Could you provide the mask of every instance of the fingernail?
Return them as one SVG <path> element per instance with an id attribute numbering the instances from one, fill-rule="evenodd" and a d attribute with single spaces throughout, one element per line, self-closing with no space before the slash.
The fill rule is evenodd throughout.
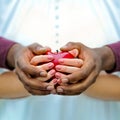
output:
<path id="1" fill-rule="evenodd" d="M 47 76 L 47 73 L 45 71 L 41 71 L 40 74 L 40 76 L 44 76 L 43 77 Z"/>
<path id="2" fill-rule="evenodd" d="M 69 52 L 75 57 L 77 57 L 79 52 L 78 49 L 74 49 L 70 51 Z"/>
<path id="3" fill-rule="evenodd" d="M 54 68 L 59 71 L 61 68 L 62 67 L 58 65 Z"/>
<path id="4" fill-rule="evenodd" d="M 50 68 L 51 68 L 55 65 L 53 63 L 49 63 L 48 66 Z"/>
<path id="5" fill-rule="evenodd" d="M 53 83 L 56 84 L 57 84 L 57 79 L 53 79 Z"/>
<path id="6" fill-rule="evenodd" d="M 61 74 L 57 73 L 55 75 L 56 78 L 60 78 L 61 76 Z"/>
<path id="7" fill-rule="evenodd" d="M 63 90 L 62 88 L 57 88 L 57 92 L 59 93 L 60 91 L 60 93 L 64 91 Z"/>
<path id="8" fill-rule="evenodd" d="M 51 70 L 50 73 L 52 75 L 54 75 L 56 71 L 55 70 Z"/>
<path id="9" fill-rule="evenodd" d="M 62 82 L 61 78 L 60 80 L 59 78 L 57 81 L 58 84 L 61 84 Z"/>
<path id="10" fill-rule="evenodd" d="M 63 83 L 67 83 L 68 81 L 68 79 L 67 78 L 63 78 L 62 81 Z"/>
<path id="11" fill-rule="evenodd" d="M 47 90 L 53 90 L 55 88 L 53 86 L 49 86 L 48 85 Z"/>
<path id="12" fill-rule="evenodd" d="M 48 56 L 48 60 L 53 60 L 53 56 L 49 55 Z"/>
<path id="13" fill-rule="evenodd" d="M 63 59 L 59 59 L 58 62 L 62 64 L 63 62 L 64 64 L 64 60 Z"/>

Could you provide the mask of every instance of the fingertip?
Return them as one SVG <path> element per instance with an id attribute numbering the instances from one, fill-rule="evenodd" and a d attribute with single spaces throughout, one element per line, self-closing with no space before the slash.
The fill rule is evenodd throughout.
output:
<path id="1" fill-rule="evenodd" d="M 52 50 L 48 47 L 39 47 L 39 45 L 36 49 L 36 52 L 34 53 L 39 54 L 44 54 L 49 51 L 50 51 Z"/>
<path id="2" fill-rule="evenodd" d="M 57 82 L 59 85 L 62 84 L 62 80 L 60 79 L 58 79 Z"/>
<path id="3" fill-rule="evenodd" d="M 47 76 L 47 72 L 45 71 L 40 71 L 40 76 L 42 77 L 46 77 Z"/>
<path id="4" fill-rule="evenodd" d="M 55 86 L 57 83 L 57 79 L 55 77 L 52 81 L 52 82 Z"/>
<path id="5" fill-rule="evenodd" d="M 46 52 L 50 52 L 51 50 L 51 48 L 47 46 L 45 46 L 46 50 Z"/>
<path id="6" fill-rule="evenodd" d="M 53 68 L 49 73 L 50 75 L 54 76 L 56 72 Z"/>
<path id="7" fill-rule="evenodd" d="M 31 58 L 30 64 L 32 65 L 36 65 L 35 62 L 34 57 L 32 60 Z"/>
<path id="8" fill-rule="evenodd" d="M 78 49 L 74 49 L 68 52 L 70 53 L 75 57 L 77 57 L 79 53 Z"/>
<path id="9" fill-rule="evenodd" d="M 63 46 L 59 49 L 62 51 L 67 51 L 68 47 L 69 46 L 64 45 L 66 46 Z"/>

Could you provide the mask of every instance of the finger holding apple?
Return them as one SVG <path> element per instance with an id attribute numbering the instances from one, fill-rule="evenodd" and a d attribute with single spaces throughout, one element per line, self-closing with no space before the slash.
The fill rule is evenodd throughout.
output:
<path id="1" fill-rule="evenodd" d="M 83 62 L 82 60 L 75 58 L 78 54 L 78 50 L 76 49 L 74 49 L 68 52 L 61 52 L 63 51 L 59 52 L 58 51 L 56 52 L 52 52 L 50 51 L 48 52 L 44 55 L 38 55 L 34 57 L 31 61 L 31 64 L 36 65 L 34 66 L 39 67 L 47 71 L 48 73 L 47 77 L 41 78 L 42 77 L 37 78 L 40 79 L 42 81 L 49 81 L 49 83 L 55 86 L 55 87 L 61 84 L 61 78 L 64 80 L 63 78 L 66 78 L 68 73 L 69 74 L 70 74 L 74 72 L 74 71 L 78 71 L 80 68 Z M 52 88 L 51 93 L 56 93 L 56 91 L 57 90 L 53 89 Z M 50 72 L 52 71 L 54 70 L 55 71 L 54 72 Z M 65 84 L 65 81 L 62 82 Z M 49 88 L 50 87 L 46 88 L 49 89 Z M 56 73 L 55 70 L 57 71 Z"/>
<path id="2" fill-rule="evenodd" d="M 81 67 L 83 64 L 83 60 L 81 59 L 76 58 L 72 59 L 64 58 L 63 60 L 62 58 L 58 60 L 60 66 L 61 65 L 72 66 L 77 67 Z"/>
<path id="3" fill-rule="evenodd" d="M 78 59 L 74 58 L 76 59 L 71 59 L 67 61 L 67 59 L 65 59 L 65 63 L 64 64 L 66 65 L 57 65 L 56 68 L 57 73 L 56 71 L 55 76 L 57 79 L 57 83 L 59 84 L 56 88 L 57 93 L 60 94 L 64 94 L 65 90 L 63 93 L 62 90 L 64 90 L 59 88 L 61 87 L 66 88 L 71 86 L 71 84 L 69 84 L 68 77 L 70 75 L 77 71 L 80 71 L 81 67 L 83 63 L 84 62 L 80 59 Z M 67 93 L 66 91 L 66 95 L 69 95 L 71 93 Z M 76 83 L 72 83 L 74 87 L 74 84 L 76 84 Z M 77 64 L 74 64 L 75 63 Z M 71 88 L 72 90 L 72 87 Z"/>
<path id="4" fill-rule="evenodd" d="M 63 58 L 67 58 L 72 59 L 77 55 L 75 54 L 74 56 L 73 52 L 65 52 L 59 51 L 57 50 L 56 52 L 52 52 L 50 51 L 45 54 L 49 55 L 52 55 L 54 59 L 52 61 L 54 65 L 55 68 L 57 64 L 58 66 L 59 64 L 59 59 Z M 72 51 L 73 51 L 73 50 L 72 49 Z"/>
<path id="5" fill-rule="evenodd" d="M 30 62 L 30 63 L 36 67 L 36 69 L 40 69 L 47 72 L 47 76 L 41 76 L 43 77 L 39 76 L 41 77 L 35 77 L 36 81 L 33 81 L 40 84 L 41 86 L 41 88 L 37 89 L 37 90 L 33 88 L 30 88 L 29 86 L 29 90 L 32 94 L 41 95 L 43 93 L 45 93 L 45 91 L 50 94 L 51 92 L 52 91 L 53 91 L 55 83 L 54 83 L 51 81 L 54 76 L 56 71 L 52 68 L 54 68 L 54 65 L 51 61 L 54 59 L 53 56 L 49 55 L 45 55 L 46 54 L 42 55 L 37 55 L 32 58 Z M 34 77 L 33 75 L 31 79 L 34 79 Z M 43 87 L 44 89 L 44 90 L 42 89 Z M 46 89 L 45 87 L 46 84 Z"/>
<path id="6" fill-rule="evenodd" d="M 60 72 L 61 72 L 66 74 L 71 73 L 75 71 L 79 70 L 80 66 L 81 67 L 83 63 L 84 62 L 80 59 L 74 57 L 77 57 L 78 53 L 78 50 L 76 49 L 74 49 L 68 52 L 61 52 L 63 51 L 57 52 L 59 51 L 55 52 L 48 51 L 50 52 L 48 52 L 44 55 L 38 55 L 34 57 L 31 61 L 32 66 L 33 65 L 38 65 L 35 67 L 41 68 L 48 71 L 49 70 L 53 68 L 57 71 Z"/>
<path id="7" fill-rule="evenodd" d="M 55 58 L 51 55 L 47 55 L 43 54 L 44 55 L 37 55 L 32 58 L 30 62 L 31 64 L 36 66 L 37 65 L 49 62 L 53 60 Z"/>
<path id="8" fill-rule="evenodd" d="M 51 80 L 55 82 L 57 81 L 57 85 L 55 87 L 57 91 L 57 87 L 59 87 L 61 85 L 65 86 L 69 83 L 68 82 L 67 78 L 68 74 L 71 74 L 76 71 L 79 71 L 83 63 L 83 60 L 76 58 L 75 57 L 77 57 L 78 53 L 78 50 L 76 49 L 72 49 L 74 50 L 69 51 L 70 54 L 74 56 L 72 59 L 71 57 L 69 58 L 65 57 L 63 58 L 59 57 L 59 60 L 57 56 L 57 64 L 55 64 L 55 68 L 56 72 L 55 74 L 55 78 L 58 78 L 56 79 Z"/>
<path id="9" fill-rule="evenodd" d="M 55 70 L 56 68 L 57 73 L 60 72 L 68 75 L 69 74 L 74 72 L 80 70 L 80 69 L 83 64 L 83 60 L 78 58 L 77 59 L 78 54 L 78 50 L 76 49 L 74 49 L 70 51 L 67 51 L 75 57 L 73 59 L 65 58 L 60 58 L 58 61 L 58 63 L 60 64 L 56 65 Z"/>

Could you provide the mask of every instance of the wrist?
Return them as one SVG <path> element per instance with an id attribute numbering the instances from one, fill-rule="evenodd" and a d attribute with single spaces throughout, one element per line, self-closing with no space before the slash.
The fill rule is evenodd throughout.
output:
<path id="1" fill-rule="evenodd" d="M 15 56 L 19 55 L 17 54 L 19 51 L 23 46 L 17 43 L 13 45 L 10 49 L 7 55 L 7 64 L 9 68 L 14 69 L 15 67 L 15 58 L 18 58 Z"/>
<path id="2" fill-rule="evenodd" d="M 115 64 L 115 58 L 113 53 L 111 49 L 112 48 L 106 47 L 108 46 L 104 46 L 100 48 L 97 48 L 96 50 L 97 52 L 100 57 L 100 58 L 102 62 L 102 64 L 101 69 L 109 72 L 110 70 L 111 72 L 113 68 L 114 70 Z"/>

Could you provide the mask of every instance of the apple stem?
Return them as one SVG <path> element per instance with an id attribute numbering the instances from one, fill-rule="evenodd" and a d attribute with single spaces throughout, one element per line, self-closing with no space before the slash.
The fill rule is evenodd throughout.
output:
<path id="1" fill-rule="evenodd" d="M 60 51 L 56 50 L 57 53 Z"/>

